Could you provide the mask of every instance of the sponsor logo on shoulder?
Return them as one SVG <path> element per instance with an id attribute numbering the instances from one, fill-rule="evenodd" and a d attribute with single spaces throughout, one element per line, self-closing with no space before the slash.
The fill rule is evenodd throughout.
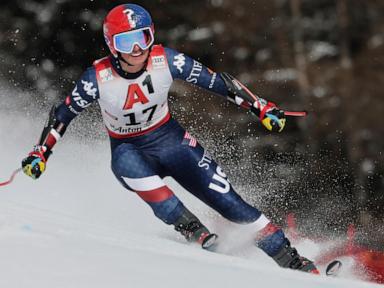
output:
<path id="1" fill-rule="evenodd" d="M 185 64 L 185 58 L 183 53 L 181 53 L 175 56 L 174 57 L 173 65 L 176 66 L 177 70 L 181 73 L 183 73 L 183 68 Z"/>
<path id="2" fill-rule="evenodd" d="M 198 78 L 199 78 L 202 71 L 202 64 L 199 62 L 195 60 L 193 62 L 193 66 L 190 74 L 186 80 L 188 82 L 195 84 L 198 82 Z"/>
<path id="3" fill-rule="evenodd" d="M 155 70 L 156 69 L 164 68 L 166 64 L 165 57 L 166 56 L 161 55 L 159 56 L 153 56 L 152 59 L 152 66 Z"/>
<path id="4" fill-rule="evenodd" d="M 83 83 L 83 88 L 87 95 L 93 97 L 91 98 L 96 99 L 97 95 L 97 88 L 93 87 L 93 84 L 94 83 L 82 80 L 81 81 L 82 85 Z"/>
<path id="5" fill-rule="evenodd" d="M 111 68 L 106 68 L 108 69 L 104 69 L 100 71 L 99 72 L 99 76 L 101 80 L 102 83 L 113 80 L 114 78 L 113 73 Z"/>

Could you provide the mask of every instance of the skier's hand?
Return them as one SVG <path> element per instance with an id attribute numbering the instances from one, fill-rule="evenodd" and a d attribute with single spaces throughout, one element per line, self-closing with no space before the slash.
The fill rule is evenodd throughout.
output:
<path id="1" fill-rule="evenodd" d="M 34 179 L 38 179 L 42 174 L 45 170 L 46 164 L 46 160 L 44 156 L 44 150 L 46 150 L 46 147 L 37 145 L 38 146 L 35 146 L 33 151 L 29 153 L 28 157 L 24 158 L 22 161 L 22 168 L 24 173 Z"/>
<path id="2" fill-rule="evenodd" d="M 260 119 L 262 123 L 269 131 L 280 132 L 284 129 L 286 121 L 285 114 L 284 116 L 284 111 L 280 109 L 274 104 L 272 102 L 268 102 L 267 106 L 263 109 L 265 113 L 261 115 Z"/>

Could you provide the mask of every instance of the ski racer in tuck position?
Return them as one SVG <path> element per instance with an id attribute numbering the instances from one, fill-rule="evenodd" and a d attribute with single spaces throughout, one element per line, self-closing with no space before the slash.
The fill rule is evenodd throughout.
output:
<path id="1" fill-rule="evenodd" d="M 104 21 L 103 27 L 105 40 L 112 54 L 97 61 L 83 73 L 72 92 L 61 105 L 52 108 L 49 118 L 38 143 L 22 162 L 23 171 L 29 176 L 35 179 L 39 178 L 44 171 L 49 157 L 56 142 L 62 137 L 71 121 L 94 101 L 98 101 L 104 122 L 110 138 L 112 157 L 111 165 L 114 174 L 124 187 L 134 192 L 150 206 L 157 217 L 167 224 L 174 226 L 188 241 L 198 243 L 204 248 L 209 249 L 215 242 L 217 235 L 210 232 L 192 212 L 191 213 L 162 179 L 166 176 L 171 176 L 187 190 L 227 219 L 236 223 L 250 225 L 254 232 L 256 245 L 283 267 L 319 274 L 313 262 L 299 255 L 280 228 L 270 222 L 264 214 L 244 201 L 235 191 L 222 170 L 201 145 L 170 116 L 168 105 L 168 92 L 173 81 L 179 79 L 192 83 L 224 97 L 238 105 L 245 107 L 258 117 L 266 128 L 272 131 L 281 131 L 285 124 L 284 111 L 280 110 L 276 105 L 261 98 L 252 98 L 243 85 L 228 73 L 215 73 L 197 61 L 172 49 L 154 44 L 154 25 L 150 15 L 143 7 L 133 4 L 124 4 L 116 7 L 109 12 Z"/>

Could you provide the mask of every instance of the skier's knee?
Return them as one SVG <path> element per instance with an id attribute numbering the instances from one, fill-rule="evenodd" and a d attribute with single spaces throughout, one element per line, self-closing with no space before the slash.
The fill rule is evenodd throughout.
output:
<path id="1" fill-rule="evenodd" d="M 250 206 L 245 207 L 237 205 L 235 205 L 224 209 L 221 209 L 219 212 L 222 216 L 232 222 L 239 224 L 247 224 L 255 222 L 261 215 L 261 212 L 255 208 Z"/>
<path id="2" fill-rule="evenodd" d="M 241 198 L 236 192 L 232 190 L 228 193 L 223 194 L 219 197 L 212 198 L 210 204 L 211 208 L 212 207 L 224 217 L 230 221 L 240 224 L 245 224 L 254 222 L 261 216 L 261 212 L 256 208 L 250 205 Z"/>

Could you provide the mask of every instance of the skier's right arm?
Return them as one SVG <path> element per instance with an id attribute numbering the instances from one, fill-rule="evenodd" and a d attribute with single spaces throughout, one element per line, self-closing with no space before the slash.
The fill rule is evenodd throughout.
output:
<path id="1" fill-rule="evenodd" d="M 49 114 L 48 120 L 46 123 L 39 140 L 27 157 L 23 159 L 22 166 L 24 173 L 34 179 L 38 179 L 45 170 L 47 160 L 52 153 L 52 149 L 57 142 L 64 134 L 70 122 L 95 100 L 99 97 L 98 87 L 94 68 L 89 68 L 81 77 L 70 95 L 66 97 L 65 101 L 57 107 L 53 106 Z"/>
<path id="2" fill-rule="evenodd" d="M 175 50 L 166 47 L 165 49 L 170 70 L 173 79 L 180 79 L 198 86 L 216 94 L 226 97 L 230 101 L 241 107 L 249 110 L 260 119 L 261 123 L 270 131 L 282 131 L 285 125 L 285 118 L 284 111 L 280 109 L 272 102 L 271 102 L 252 94 L 245 86 L 231 75 L 225 72 L 221 73 L 217 73 L 213 71 L 194 59 Z"/>

